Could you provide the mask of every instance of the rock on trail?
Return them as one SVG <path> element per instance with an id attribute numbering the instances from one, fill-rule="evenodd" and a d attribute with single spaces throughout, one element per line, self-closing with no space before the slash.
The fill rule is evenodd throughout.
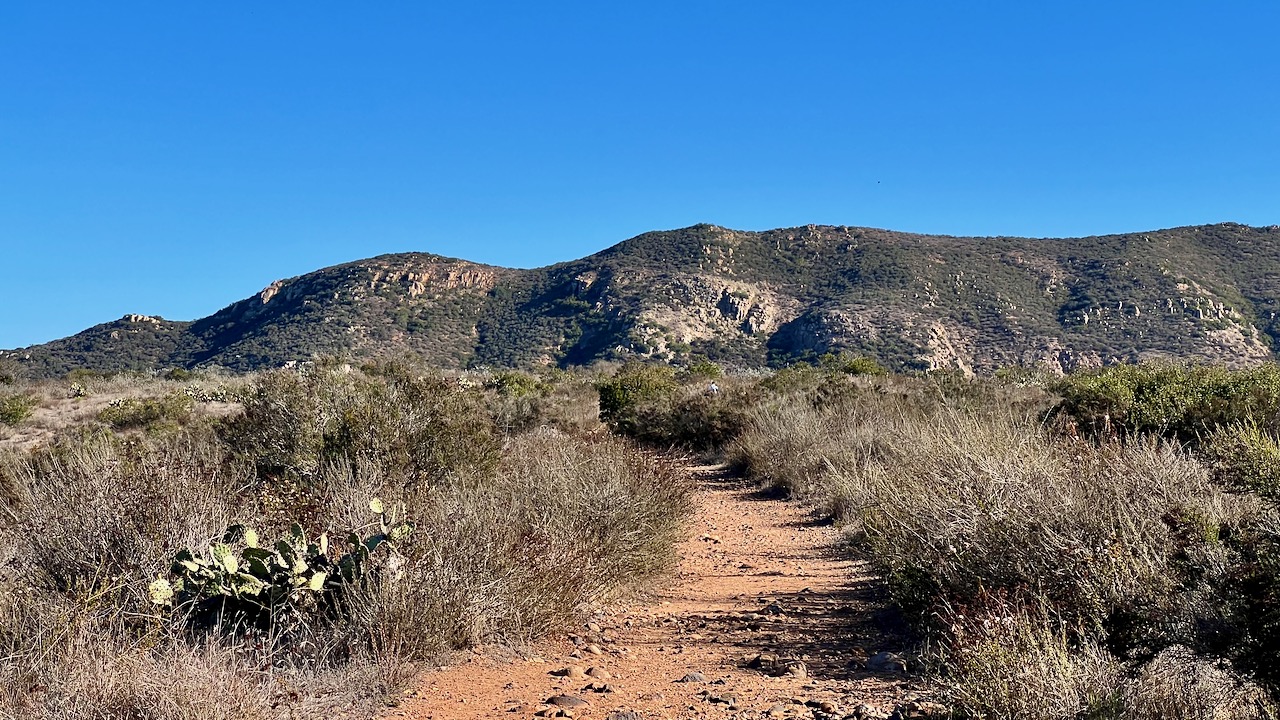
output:
<path id="1" fill-rule="evenodd" d="M 805 506 L 769 498 L 716 466 L 691 469 L 700 483 L 699 504 L 674 574 L 658 582 L 651 593 L 624 606 L 602 608 L 574 634 L 541 642 L 520 660 L 508 652 L 477 650 L 457 665 L 422 674 L 398 707 L 388 710 L 383 717 L 413 720 L 465 720 L 485 718 L 567 717 L 630 720 L 701 718 L 887 718 L 927 701 L 918 683 L 908 675 L 900 638 L 893 635 L 879 586 L 863 565 L 838 550 L 839 531 L 813 519 Z"/>

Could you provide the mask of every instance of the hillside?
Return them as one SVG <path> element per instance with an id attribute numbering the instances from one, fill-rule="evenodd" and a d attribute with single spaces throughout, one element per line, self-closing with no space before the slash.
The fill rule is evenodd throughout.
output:
<path id="1" fill-rule="evenodd" d="M 348 353 L 357 357 L 408 350 L 446 367 L 585 364 L 598 359 L 646 357 L 678 362 L 700 356 L 747 367 L 844 350 L 868 354 L 895 368 L 951 367 L 979 371 L 1015 364 L 1045 363 L 1056 371 L 1167 355 L 1246 365 L 1271 358 L 1280 285 L 1280 228 L 1224 224 L 1075 239 L 977 238 L 922 235 L 863 228 L 817 226 L 748 233 L 707 225 L 641 235 L 583 259 L 531 270 L 494 267 L 423 253 L 386 255 L 341 265 L 274 283 L 257 295 L 188 324 L 134 314 L 54 342 L 3 353 L 28 376 L 54 376 L 76 368 L 108 370 L 217 366 L 243 371 L 307 359 L 318 353 Z"/>

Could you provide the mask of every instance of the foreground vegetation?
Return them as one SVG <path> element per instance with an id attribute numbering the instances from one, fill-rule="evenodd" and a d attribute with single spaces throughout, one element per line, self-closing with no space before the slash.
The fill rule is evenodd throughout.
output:
<path id="1" fill-rule="evenodd" d="M 102 409 L 65 426 L 35 448 L 0 450 L 0 716 L 20 718 L 235 718 L 318 717 L 359 707 L 368 716 L 405 685 L 417 665 L 486 641 L 520 641 L 573 622 L 581 613 L 665 568 L 689 503 L 683 477 L 649 454 L 599 431 L 592 386 L 578 378 L 551 384 L 522 375 L 444 376 L 400 363 L 351 368 L 334 362 L 245 378 L 85 378 L 26 387 L 0 386 L 5 408 L 8 433 L 53 416 L 49 406 L 81 403 Z"/>
<path id="2" fill-rule="evenodd" d="M 601 389 L 613 428 L 650 442 L 721 451 L 759 484 L 812 503 L 847 527 L 854 552 L 870 561 L 918 640 L 917 663 L 935 680 L 939 696 L 961 718 L 1275 718 L 1280 676 L 1275 659 L 1280 648 L 1280 447 L 1274 434 L 1280 414 L 1280 367 L 1240 371 L 1182 366 L 1123 366 L 1053 382 L 1022 370 L 983 380 L 950 375 L 886 378 L 871 365 L 831 359 L 824 367 L 794 367 L 764 378 L 721 379 L 714 393 L 703 379 L 650 367 L 626 367 Z"/>
<path id="3" fill-rule="evenodd" d="M 1019 369 L 981 380 L 948 373 L 894 377 L 864 358 L 828 357 L 817 365 L 732 377 L 705 361 L 685 368 L 634 364 L 591 372 L 439 374 L 404 363 L 375 363 L 356 369 L 332 361 L 248 377 L 79 377 L 33 385 L 0 383 L 0 535 L 0 715 L 18 718 L 170 718 L 320 716 L 355 706 L 370 715 L 405 684 L 417 666 L 481 642 L 520 642 L 560 626 L 666 567 L 691 499 L 683 476 L 640 445 L 711 455 L 735 464 L 758 485 L 812 505 L 847 529 L 851 551 L 868 562 L 916 639 L 912 668 L 924 673 L 955 718 L 1272 718 L 1280 696 L 1280 367 L 1239 370 L 1178 365 L 1122 366 L 1056 379 Z"/>

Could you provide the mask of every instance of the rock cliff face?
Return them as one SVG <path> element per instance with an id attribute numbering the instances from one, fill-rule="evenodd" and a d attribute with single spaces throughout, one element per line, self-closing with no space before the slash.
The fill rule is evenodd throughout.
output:
<path id="1" fill-rule="evenodd" d="M 443 366 L 569 364 L 634 357 L 680 362 L 701 356 L 748 367 L 843 351 L 868 354 L 894 367 L 982 372 L 1013 364 L 1041 365 L 1057 372 L 1157 357 L 1179 357 L 1237 365 L 1272 360 L 1280 289 L 1280 229 L 1221 224 L 1123 235 L 1072 239 L 972 238 L 916 235 L 863 228 L 815 226 L 748 233 L 708 225 L 638 236 L 587 258 L 535 270 L 504 269 L 421 253 L 379 256 L 276 282 L 256 295 L 189 324 L 134 314 L 59 341 L 7 353 L 32 375 L 58 374 L 79 366 L 107 370 L 216 364 L 237 369 L 269 367 L 327 352 L 360 356 L 410 351 Z"/>

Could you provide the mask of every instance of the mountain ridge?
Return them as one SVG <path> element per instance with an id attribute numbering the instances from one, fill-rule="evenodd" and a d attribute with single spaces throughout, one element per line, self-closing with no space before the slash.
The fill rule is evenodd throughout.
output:
<path id="1" fill-rule="evenodd" d="M 507 268 L 422 252 L 394 253 L 348 262 L 281 280 L 202 319 L 175 322 L 133 314 L 51 342 L 2 353 L 32 377 L 55 376 L 76 368 L 110 371 L 217 365 L 234 370 L 259 369 L 330 353 L 363 357 L 386 352 L 411 352 L 444 367 L 568 365 L 638 357 L 678 362 L 704 357 L 741 366 L 777 364 L 839 350 L 868 354 L 895 368 L 985 371 L 1012 364 L 1043 364 L 1057 371 L 1158 357 L 1178 357 L 1240 365 L 1272 359 L 1280 288 L 1280 228 L 1222 223 L 1080 238 L 971 237 L 899 232 L 872 228 L 818 225 L 745 232 L 708 224 L 640 234 L 586 257 L 532 269 Z"/>

